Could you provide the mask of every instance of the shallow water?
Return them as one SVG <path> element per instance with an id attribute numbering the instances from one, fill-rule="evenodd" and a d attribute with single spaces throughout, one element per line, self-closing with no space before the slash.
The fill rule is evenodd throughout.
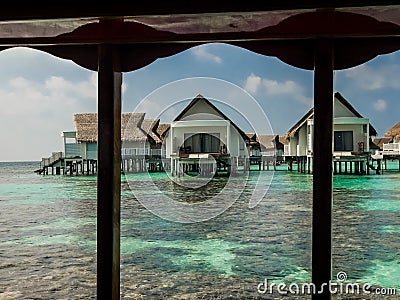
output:
<path id="1" fill-rule="evenodd" d="M 130 174 L 123 178 L 121 205 L 121 299 L 256 299 L 260 298 L 293 299 L 293 295 L 262 295 L 257 292 L 257 285 L 266 279 L 270 282 L 302 283 L 311 281 L 311 253 L 312 176 L 294 172 L 276 171 L 267 194 L 257 206 L 250 209 L 248 205 L 259 172 L 253 171 L 241 189 L 236 190 L 237 200 L 221 214 L 204 222 L 184 223 L 168 221 L 150 212 L 136 199 L 137 195 L 148 195 L 149 184 L 154 181 L 165 194 L 181 201 L 202 202 L 220 193 L 227 181 L 222 178 L 213 179 L 204 189 L 188 190 L 173 184 L 164 173 L 154 173 L 149 177 L 138 174 Z M 33 173 L 39 164 L 35 163 L 0 163 L 0 299 L 96 299 L 96 178 L 92 176 L 44 176 Z M 333 250 L 333 278 L 339 271 L 347 273 L 349 282 L 369 283 L 374 287 L 394 287 L 400 290 L 400 234 L 400 194 L 395 191 L 399 188 L 400 176 L 399 172 L 387 172 L 383 175 L 355 176 L 334 176 Z M 299 299 L 311 298 L 303 295 Z"/>

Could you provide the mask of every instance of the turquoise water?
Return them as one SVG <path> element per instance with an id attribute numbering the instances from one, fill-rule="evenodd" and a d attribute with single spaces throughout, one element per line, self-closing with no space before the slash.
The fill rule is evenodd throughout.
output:
<path id="1" fill-rule="evenodd" d="M 218 194 L 227 183 L 223 177 L 212 180 L 203 189 L 188 190 L 173 184 L 164 173 L 155 173 L 149 178 L 140 174 L 130 174 L 123 178 L 121 205 L 121 299 L 258 299 L 257 285 L 266 278 L 272 282 L 311 282 L 311 255 L 312 176 L 282 170 L 275 173 L 268 193 L 255 208 L 250 209 L 248 204 L 258 171 L 252 172 L 233 205 L 216 217 L 203 222 L 179 223 L 165 220 L 149 212 L 134 196 L 146 192 L 150 183 L 155 181 L 168 196 L 175 196 L 183 202 L 186 196 L 192 201 L 203 201 L 208 197 Z M 0 163 L 0 299 L 96 299 L 96 176 L 43 176 L 33 173 L 39 163 Z M 346 272 L 349 281 L 370 283 L 374 287 L 394 287 L 400 289 L 400 197 L 399 191 L 400 176 L 399 172 L 387 172 L 382 175 L 356 176 L 334 176 L 333 253 L 333 273 Z M 303 295 L 297 299 L 311 298 Z"/>

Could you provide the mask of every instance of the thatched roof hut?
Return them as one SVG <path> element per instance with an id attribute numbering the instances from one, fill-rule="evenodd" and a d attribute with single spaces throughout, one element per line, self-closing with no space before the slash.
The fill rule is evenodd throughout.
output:
<path id="1" fill-rule="evenodd" d="M 73 116 L 74 120 L 74 124 L 76 132 L 76 138 L 77 142 L 97 143 L 98 127 L 98 118 L 97 113 L 78 113 Z M 121 141 L 125 142 L 128 141 L 146 141 L 148 137 L 145 131 L 141 127 L 142 123 L 144 119 L 145 113 L 122 113 L 121 118 Z"/>
<path id="2" fill-rule="evenodd" d="M 400 122 L 399 122 L 396 124 L 387 131 L 384 136 L 386 137 L 390 137 L 394 140 L 399 141 L 400 139 Z"/>

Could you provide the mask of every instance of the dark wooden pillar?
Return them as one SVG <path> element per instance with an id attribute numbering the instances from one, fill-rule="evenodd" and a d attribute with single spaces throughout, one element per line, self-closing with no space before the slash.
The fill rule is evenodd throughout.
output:
<path id="1" fill-rule="evenodd" d="M 332 150 L 333 118 L 333 42 L 329 40 L 321 40 L 316 42 L 314 68 L 314 148 L 313 193 L 312 252 L 312 281 L 320 291 L 322 284 L 328 284 L 331 277 L 332 268 L 331 259 L 331 240 L 332 236 L 331 231 L 332 207 Z M 322 293 L 313 294 L 312 299 L 330 299 L 330 294 L 329 289 L 325 286 Z"/>
<path id="2" fill-rule="evenodd" d="M 121 95 L 122 73 L 114 71 L 116 62 L 113 53 L 113 47 L 109 45 L 100 45 L 98 57 L 98 166 L 97 189 L 98 212 L 97 213 L 97 299 L 120 299 L 120 196 L 121 174 Z"/>

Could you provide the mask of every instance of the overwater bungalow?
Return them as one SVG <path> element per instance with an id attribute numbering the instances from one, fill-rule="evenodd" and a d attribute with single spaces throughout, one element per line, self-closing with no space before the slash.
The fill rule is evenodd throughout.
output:
<path id="1" fill-rule="evenodd" d="M 222 170 L 228 173 L 235 173 L 240 165 L 247 169 L 249 162 L 248 138 L 246 134 L 220 110 L 206 98 L 199 94 L 191 101 L 171 123 L 165 137 L 166 159 L 170 161 L 170 170 L 172 175 L 179 175 L 190 172 L 198 172 L 206 174 L 214 173 Z"/>
<path id="2" fill-rule="evenodd" d="M 97 113 L 78 113 L 73 115 L 75 131 L 64 131 L 62 135 L 64 142 L 64 152 L 54 152 L 50 158 L 43 158 L 40 167 L 36 172 L 46 174 L 50 173 L 75 175 L 82 174 L 93 174 L 97 172 L 97 167 L 98 149 L 97 145 L 98 127 L 98 118 Z M 147 170 L 155 170 L 161 168 L 162 140 L 157 131 L 159 123 L 159 119 L 145 119 L 145 113 L 122 113 L 121 118 L 121 167 L 123 172 L 141 172 Z"/>
<path id="3" fill-rule="evenodd" d="M 334 96 L 333 133 L 333 151 L 332 155 L 333 163 L 333 169 L 335 173 L 350 173 L 363 174 L 369 172 L 371 155 L 370 150 L 371 136 L 377 136 L 375 128 L 371 125 L 369 119 L 364 117 L 337 91 Z M 312 173 L 313 169 L 313 154 L 314 110 L 312 107 L 284 136 L 288 142 L 285 146 L 285 158 L 289 164 L 291 170 L 293 161 L 297 162 L 298 171 L 304 173 Z"/>

